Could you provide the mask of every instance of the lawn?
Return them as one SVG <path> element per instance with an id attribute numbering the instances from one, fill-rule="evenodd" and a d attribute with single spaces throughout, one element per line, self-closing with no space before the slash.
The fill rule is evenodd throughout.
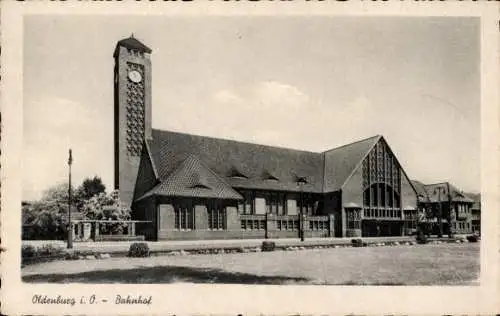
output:
<path id="1" fill-rule="evenodd" d="M 319 284 L 342 285 L 440 285 L 477 284 L 480 266 L 479 243 L 466 243 L 464 244 L 447 244 L 408 246 L 318 249 L 295 251 L 280 251 L 261 253 L 239 253 L 211 255 L 163 256 L 144 258 L 115 258 L 98 260 L 59 261 L 27 266 L 22 269 L 22 277 L 25 282 L 89 283 L 172 283 L 176 282 L 199 283 L 264 284 Z"/>

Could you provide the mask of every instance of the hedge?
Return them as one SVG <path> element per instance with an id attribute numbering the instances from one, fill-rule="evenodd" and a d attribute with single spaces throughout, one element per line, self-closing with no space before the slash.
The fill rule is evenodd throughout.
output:
<path id="1" fill-rule="evenodd" d="M 128 254 L 129 257 L 147 257 L 151 254 L 150 253 L 149 247 L 147 243 L 134 243 L 130 245 L 130 246 Z"/>

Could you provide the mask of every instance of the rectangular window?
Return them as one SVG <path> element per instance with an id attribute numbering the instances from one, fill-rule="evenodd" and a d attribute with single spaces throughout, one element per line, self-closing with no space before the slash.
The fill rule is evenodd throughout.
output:
<path id="1" fill-rule="evenodd" d="M 261 230 L 265 230 L 266 221 L 264 220 L 260 220 L 259 223 L 259 229 Z"/>
<path id="2" fill-rule="evenodd" d="M 298 195 L 298 202 L 299 210 L 300 210 L 305 214 L 312 216 L 319 212 L 318 208 L 320 207 L 319 201 L 317 199 L 314 195 L 307 193 L 303 193 Z"/>
<path id="3" fill-rule="evenodd" d="M 266 211 L 268 214 L 285 215 L 287 214 L 287 207 L 286 196 L 284 193 L 278 192 L 272 192 L 267 194 L 265 199 L 266 203 Z"/>
<path id="4" fill-rule="evenodd" d="M 195 229 L 194 216 L 194 207 L 190 201 L 184 201 L 180 202 L 176 202 L 174 205 L 174 228 L 180 230 L 190 230 Z"/>
<path id="5" fill-rule="evenodd" d="M 350 209 L 351 210 L 346 210 L 347 220 L 347 228 L 350 229 L 360 229 L 361 225 L 361 223 L 360 210 L 356 210 Z"/>
<path id="6" fill-rule="evenodd" d="M 239 200 L 238 203 L 238 212 L 241 214 L 254 214 L 254 197 L 253 192 L 249 191 L 244 191 L 239 193 L 243 196 L 243 200 Z"/>
<path id="7" fill-rule="evenodd" d="M 226 212 L 225 208 L 220 202 L 216 201 L 212 201 L 208 203 L 207 202 L 208 222 L 208 228 L 212 230 L 222 230 L 226 229 Z"/>

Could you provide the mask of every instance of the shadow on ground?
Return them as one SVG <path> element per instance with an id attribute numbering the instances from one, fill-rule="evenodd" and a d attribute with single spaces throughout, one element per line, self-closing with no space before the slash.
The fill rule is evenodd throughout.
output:
<path id="1" fill-rule="evenodd" d="M 35 283 L 175 283 L 179 282 L 196 283 L 246 284 L 283 284 L 306 283 L 310 280 L 306 278 L 302 278 L 279 276 L 262 276 L 244 273 L 234 273 L 216 269 L 196 268 L 177 266 L 164 266 L 160 267 L 140 267 L 132 269 L 117 269 L 97 271 L 92 271 L 70 274 L 38 274 L 25 276 L 21 277 L 24 282 Z"/>

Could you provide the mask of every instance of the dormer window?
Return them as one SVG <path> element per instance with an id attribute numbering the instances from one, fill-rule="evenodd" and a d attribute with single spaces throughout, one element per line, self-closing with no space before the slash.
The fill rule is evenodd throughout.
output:
<path id="1" fill-rule="evenodd" d="M 295 182 L 299 184 L 300 185 L 307 184 L 308 182 L 306 177 L 300 176 L 297 175 L 295 178 Z"/>
<path id="2" fill-rule="evenodd" d="M 206 178 L 201 176 L 200 174 L 195 174 L 191 180 L 191 184 L 188 187 L 188 188 L 195 189 L 195 188 L 200 189 L 211 189 Z"/>
<path id="3" fill-rule="evenodd" d="M 210 189 L 208 190 L 212 189 L 206 185 L 199 183 L 197 184 L 192 185 L 188 188 L 195 189 Z"/>
<path id="4" fill-rule="evenodd" d="M 262 179 L 268 181 L 279 181 L 279 179 L 268 171 L 265 171 L 263 174 Z"/>
<path id="5" fill-rule="evenodd" d="M 228 177 L 232 178 L 243 179 L 248 179 L 248 177 L 235 167 L 234 166 L 229 170 L 228 175 Z"/>

